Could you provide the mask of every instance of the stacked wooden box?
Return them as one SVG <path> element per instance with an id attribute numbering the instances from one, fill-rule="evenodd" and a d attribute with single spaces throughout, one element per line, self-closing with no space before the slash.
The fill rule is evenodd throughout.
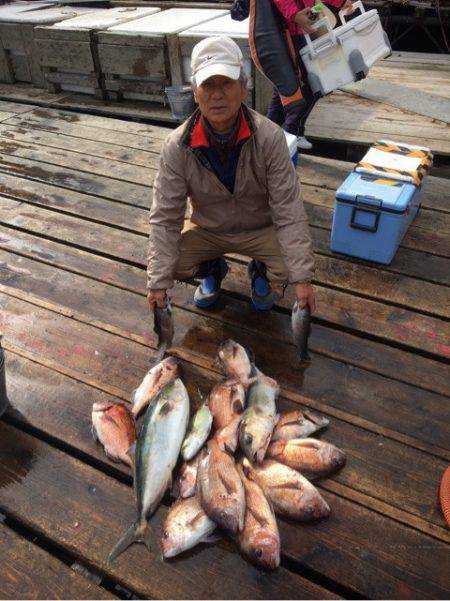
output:
<path id="1" fill-rule="evenodd" d="M 17 3 L 0 7 L 0 81 L 8 83 L 21 82 L 28 82 L 42 88 L 45 84 L 36 49 L 36 27 L 45 24 L 53 24 L 78 15 L 93 9 L 74 7 L 59 7 L 34 3 Z"/>
<path id="2" fill-rule="evenodd" d="M 256 68 L 251 58 L 248 33 L 249 31 L 249 19 L 242 21 L 234 21 L 229 14 L 221 17 L 196 26 L 180 33 L 179 38 L 183 63 L 183 75 L 185 82 L 189 82 L 191 77 L 190 60 L 193 47 L 204 38 L 213 36 L 224 35 L 230 37 L 239 45 L 244 57 L 244 68 L 249 78 L 249 89 L 248 104 L 265 115 L 272 92 L 272 85 Z"/>
<path id="3" fill-rule="evenodd" d="M 165 103 L 164 89 L 166 86 L 183 84 L 182 63 L 178 35 L 182 31 L 200 23 L 212 20 L 227 13 L 227 10 L 175 8 L 128 23 L 113 27 L 98 34 L 98 49 L 101 68 L 105 76 L 104 84 L 109 98 L 120 100 L 124 98 L 146 100 Z"/>
<path id="4" fill-rule="evenodd" d="M 97 32 L 103 29 L 159 12 L 160 8 L 152 7 L 141 8 L 131 7 L 117 7 L 110 9 L 103 9 L 92 12 L 49 27 L 42 27 L 36 28 L 36 42 L 41 66 L 44 72 L 46 85 L 51 92 L 59 92 L 63 90 L 73 91 L 104 97 L 104 89 L 100 65 L 98 57 Z"/>

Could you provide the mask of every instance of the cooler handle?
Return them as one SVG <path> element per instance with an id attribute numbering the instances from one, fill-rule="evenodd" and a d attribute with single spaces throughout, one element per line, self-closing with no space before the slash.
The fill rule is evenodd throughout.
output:
<path id="1" fill-rule="evenodd" d="M 323 42 L 328 36 L 330 39 L 330 45 L 334 45 L 337 43 L 335 34 L 331 26 L 331 24 L 328 18 L 324 17 L 318 21 L 314 25 L 314 29 L 318 29 L 320 26 L 325 25 L 328 31 L 324 35 L 319 37 L 314 41 L 318 44 L 319 41 L 321 46 Z M 321 51 L 316 49 L 314 43 L 311 39 L 310 35 L 305 33 L 305 38 L 311 57 L 316 55 Z M 328 48 L 328 45 L 325 47 Z"/>
<path id="2" fill-rule="evenodd" d="M 375 199 L 371 199 L 374 204 L 364 203 L 363 201 L 358 201 L 357 197 L 355 206 L 353 207 L 350 225 L 352 228 L 373 233 L 377 232 L 378 229 L 381 212 L 382 201 Z M 356 221 L 357 211 L 374 215 L 375 215 L 375 220 L 373 225 L 368 225 L 359 223 Z M 376 204 L 374 203 L 378 203 L 378 207 Z"/>
<path id="3" fill-rule="evenodd" d="M 361 14 L 365 14 L 365 9 L 363 5 L 361 0 L 355 0 L 357 1 L 353 3 L 354 8 L 359 8 Z M 345 16 L 347 12 L 348 11 L 340 10 L 338 14 L 342 24 L 345 25 L 346 23 Z"/>

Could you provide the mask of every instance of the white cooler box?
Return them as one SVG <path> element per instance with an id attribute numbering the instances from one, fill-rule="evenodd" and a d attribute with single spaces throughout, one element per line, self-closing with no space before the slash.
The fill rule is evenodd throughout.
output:
<path id="1" fill-rule="evenodd" d="M 379 60 L 391 55 L 391 48 L 388 37 L 382 28 L 379 16 L 376 9 L 366 12 L 360 0 L 353 5 L 361 10 L 361 15 L 347 22 L 342 11 L 338 14 L 343 24 L 332 30 L 328 19 L 323 19 L 317 23 L 317 27 L 325 24 L 328 30 L 326 34 L 312 41 L 309 35 L 305 35 L 307 45 L 301 50 L 300 54 L 308 73 L 308 80 L 314 94 L 325 95 L 344 85 L 364 78 L 373 64 Z"/>

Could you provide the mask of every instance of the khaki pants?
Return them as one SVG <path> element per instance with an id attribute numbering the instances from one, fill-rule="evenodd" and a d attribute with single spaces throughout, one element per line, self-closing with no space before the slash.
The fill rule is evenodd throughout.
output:
<path id="1" fill-rule="evenodd" d="M 281 253 L 275 230 L 273 226 L 247 232 L 226 234 L 207 231 L 187 221 L 181 235 L 180 246 L 180 256 L 175 275 L 175 279 L 184 280 L 194 277 L 201 262 L 215 259 L 227 253 L 237 253 L 262 262 L 266 265 L 268 279 L 275 290 L 288 283 L 288 274 Z"/>

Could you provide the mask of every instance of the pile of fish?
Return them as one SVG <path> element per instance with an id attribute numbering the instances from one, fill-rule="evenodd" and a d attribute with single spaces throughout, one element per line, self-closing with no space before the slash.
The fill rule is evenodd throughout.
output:
<path id="1" fill-rule="evenodd" d="M 260 371 L 245 348 L 229 339 L 219 347 L 218 360 L 226 378 L 214 386 L 190 420 L 190 399 L 180 376 L 180 369 L 176 359 L 171 356 L 150 369 L 132 398 L 133 406 L 130 412 L 123 404 L 95 403 L 92 411 L 93 431 L 109 458 L 133 466 L 138 516 L 113 549 L 109 557 L 110 562 L 134 542 L 142 542 L 152 549 L 156 539 L 148 523 L 169 489 L 176 498 L 165 519 L 159 541 L 164 559 L 174 557 L 202 542 L 218 540 L 217 532 L 226 533 L 233 538 L 242 554 L 257 565 L 267 569 L 275 569 L 280 563 L 280 539 L 275 513 L 299 521 L 309 521 L 327 517 L 331 510 L 311 480 L 331 475 L 344 466 L 346 458 L 343 452 L 331 444 L 310 436 L 329 425 L 328 419 L 308 410 L 277 415 L 276 401 L 279 391 L 277 382 Z M 135 419 L 145 410 L 137 437 Z"/>

